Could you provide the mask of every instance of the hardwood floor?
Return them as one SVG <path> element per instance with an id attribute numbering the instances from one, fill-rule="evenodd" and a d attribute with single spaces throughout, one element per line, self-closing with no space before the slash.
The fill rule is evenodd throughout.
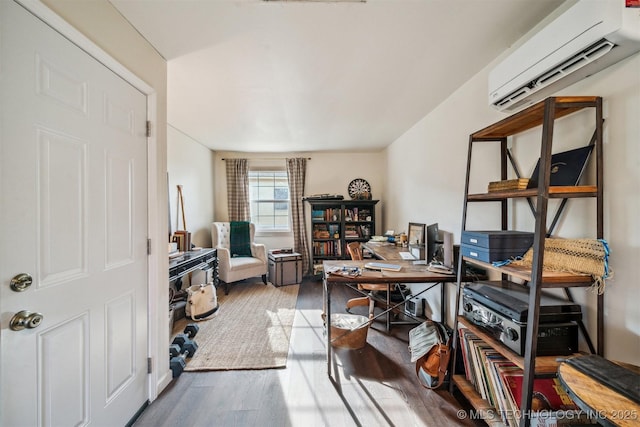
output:
<path id="1" fill-rule="evenodd" d="M 412 326 L 394 326 L 387 335 L 382 321 L 376 321 L 369 331 L 366 346 L 360 350 L 336 349 L 335 365 L 335 384 L 326 375 L 325 347 L 321 317 L 322 299 L 322 285 L 320 281 L 306 280 L 300 287 L 287 367 L 283 369 L 237 371 L 185 372 L 168 386 L 159 397 L 141 415 L 135 423 L 135 427 L 190 426 L 298 426 L 305 427 L 328 426 L 472 426 L 476 424 L 456 414 L 463 406 L 444 389 L 433 391 L 422 388 L 418 383 L 408 349 L 408 331 Z M 344 312 L 346 299 L 357 295 L 354 290 L 335 285 L 332 295 L 332 312 Z M 353 313 L 366 314 L 366 307 L 355 307 Z"/>

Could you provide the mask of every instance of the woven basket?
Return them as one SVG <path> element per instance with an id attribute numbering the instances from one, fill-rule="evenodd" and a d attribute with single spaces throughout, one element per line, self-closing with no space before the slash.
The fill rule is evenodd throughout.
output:
<path id="1" fill-rule="evenodd" d="M 331 315 L 331 328 L 332 346 L 349 349 L 359 349 L 365 347 L 370 322 L 368 318 L 360 315 L 346 314 L 339 313 Z"/>
<path id="2" fill-rule="evenodd" d="M 611 277 L 613 272 L 609 268 L 608 262 L 609 250 L 607 243 L 602 239 L 573 239 L 545 238 L 543 269 L 545 270 L 581 274 L 590 274 L 594 280 L 594 285 L 600 294 L 604 291 L 605 279 Z M 533 251 L 531 247 L 521 258 L 511 263 L 531 268 L 533 260 Z"/>

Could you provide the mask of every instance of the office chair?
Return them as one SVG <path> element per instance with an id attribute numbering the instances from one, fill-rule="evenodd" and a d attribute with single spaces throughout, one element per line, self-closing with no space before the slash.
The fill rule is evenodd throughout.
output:
<path id="1" fill-rule="evenodd" d="M 373 284 L 359 283 L 357 286 L 359 290 L 369 291 L 369 295 L 361 297 L 353 298 L 347 301 L 346 308 L 347 313 L 352 307 L 361 306 L 369 306 L 369 319 L 374 318 L 374 309 L 377 303 L 379 307 L 383 306 L 373 298 L 372 293 L 376 291 L 382 291 L 386 292 L 389 290 L 387 284 Z M 347 245 L 347 248 L 352 260 L 362 260 L 362 254 L 361 247 L 359 242 L 352 242 Z"/>

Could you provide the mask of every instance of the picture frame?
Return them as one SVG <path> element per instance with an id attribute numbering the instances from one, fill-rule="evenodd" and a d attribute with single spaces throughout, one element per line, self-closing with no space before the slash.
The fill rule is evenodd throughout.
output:
<path id="1" fill-rule="evenodd" d="M 416 223 L 410 222 L 408 226 L 408 243 L 411 245 L 416 245 L 420 246 L 425 244 L 425 231 L 426 225 L 421 223 Z"/>

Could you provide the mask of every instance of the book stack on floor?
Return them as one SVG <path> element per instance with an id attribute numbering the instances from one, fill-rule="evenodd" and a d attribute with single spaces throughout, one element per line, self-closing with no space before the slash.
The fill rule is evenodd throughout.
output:
<path id="1" fill-rule="evenodd" d="M 459 333 L 466 378 L 475 388 L 482 398 L 488 402 L 499 414 L 504 424 L 513 427 L 517 427 L 519 422 L 520 405 L 522 394 L 523 370 L 510 361 L 472 332 L 465 328 L 459 328 Z M 579 423 L 591 424 L 584 412 L 580 410 L 563 388 L 556 377 L 542 377 L 534 379 L 531 426 L 546 427 Z"/>
<path id="2" fill-rule="evenodd" d="M 529 178 L 520 178 L 516 179 L 512 179 L 499 181 L 490 182 L 488 186 L 488 192 L 493 192 L 515 190 L 522 190 L 527 188 L 529 182 Z"/>

